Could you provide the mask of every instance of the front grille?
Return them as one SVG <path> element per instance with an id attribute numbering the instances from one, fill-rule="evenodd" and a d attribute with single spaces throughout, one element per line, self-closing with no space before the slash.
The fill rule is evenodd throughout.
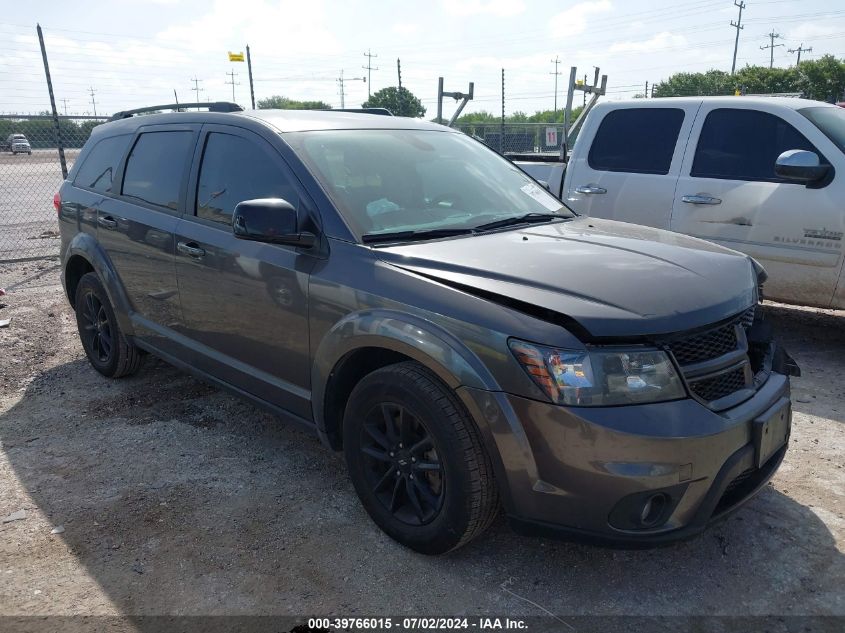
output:
<path id="1" fill-rule="evenodd" d="M 723 398 L 747 386 L 745 370 L 744 366 L 723 374 L 695 381 L 689 383 L 690 389 L 700 398 L 705 401 L 710 402 Z"/>
<path id="2" fill-rule="evenodd" d="M 679 364 L 683 366 L 714 359 L 737 349 L 738 343 L 734 323 L 730 323 L 719 328 L 672 343 L 670 348 Z"/>
<path id="3" fill-rule="evenodd" d="M 725 490 L 723 494 L 727 495 L 728 494 L 743 484 L 745 480 L 749 477 L 755 472 L 755 468 L 750 468 L 743 471 L 729 483 Z"/>

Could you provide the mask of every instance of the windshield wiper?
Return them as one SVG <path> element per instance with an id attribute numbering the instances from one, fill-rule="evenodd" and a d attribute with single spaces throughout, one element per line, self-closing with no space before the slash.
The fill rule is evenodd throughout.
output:
<path id="1" fill-rule="evenodd" d="M 512 226 L 524 224 L 529 224 L 545 222 L 557 219 L 566 219 L 566 216 L 562 216 L 557 214 L 529 213 L 519 216 L 511 217 L 479 225 L 473 228 L 477 231 L 485 231 Z"/>
<path id="2" fill-rule="evenodd" d="M 470 228 L 442 228 L 440 229 L 418 230 L 403 231 L 384 233 L 366 234 L 362 236 L 362 241 L 367 244 L 391 242 L 413 241 L 417 241 L 462 235 L 473 234 L 477 230 Z"/>

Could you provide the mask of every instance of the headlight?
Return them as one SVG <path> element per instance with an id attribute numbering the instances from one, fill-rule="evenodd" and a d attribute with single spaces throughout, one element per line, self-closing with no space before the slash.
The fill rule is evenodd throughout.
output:
<path id="1" fill-rule="evenodd" d="M 511 339 L 509 345 L 516 358 L 532 379 L 554 403 L 576 406 L 605 406 L 663 401 L 684 398 L 686 393 L 681 380 L 666 353 L 659 350 L 641 348 L 597 350 L 586 352 L 555 349 Z"/>

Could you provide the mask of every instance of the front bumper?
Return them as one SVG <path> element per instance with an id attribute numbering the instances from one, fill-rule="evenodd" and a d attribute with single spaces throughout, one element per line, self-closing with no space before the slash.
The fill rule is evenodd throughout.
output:
<path id="1" fill-rule="evenodd" d="M 778 409 L 789 417 L 789 379 L 774 372 L 753 398 L 731 409 L 717 413 L 691 399 L 623 407 L 591 408 L 564 407 L 506 394 L 461 387 L 461 396 L 473 415 L 483 417 L 487 446 L 494 458 L 506 511 L 516 529 L 618 546 L 655 545 L 691 537 L 743 504 L 768 482 L 780 464 L 787 448 L 785 442 L 761 463 L 754 442 L 754 421 Z M 658 521 L 642 525 L 628 519 L 640 501 L 651 497 L 659 492 L 667 502 Z"/>

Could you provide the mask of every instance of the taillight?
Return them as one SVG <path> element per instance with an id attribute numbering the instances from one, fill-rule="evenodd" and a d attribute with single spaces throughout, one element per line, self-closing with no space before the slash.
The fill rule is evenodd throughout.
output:
<path id="1" fill-rule="evenodd" d="M 53 200 L 53 204 L 57 214 L 59 214 L 61 207 L 61 199 L 60 194 L 61 193 L 57 192 L 54 195 Z"/>

